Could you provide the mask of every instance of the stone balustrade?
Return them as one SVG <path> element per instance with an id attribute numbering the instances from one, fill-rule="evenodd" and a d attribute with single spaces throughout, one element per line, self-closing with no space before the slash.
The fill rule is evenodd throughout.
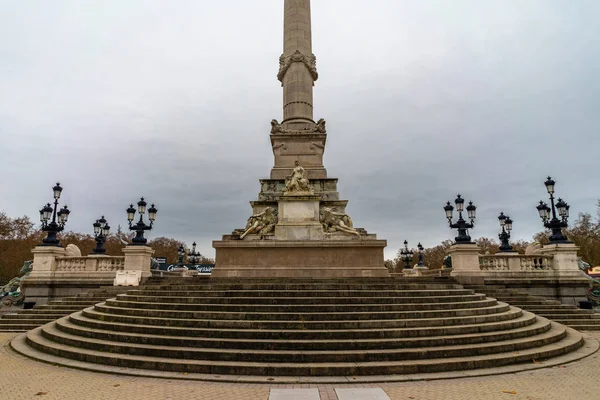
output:
<path id="1" fill-rule="evenodd" d="M 553 256 L 549 255 L 522 255 L 514 253 L 510 254 L 502 253 L 498 253 L 493 255 L 479 255 L 479 262 L 480 270 L 485 271 L 522 271 L 526 272 L 547 271 L 553 271 L 552 260 Z"/>
<path id="2" fill-rule="evenodd" d="M 84 256 L 72 256 L 68 257 L 57 257 L 56 272 L 71 272 L 75 273 L 80 272 L 115 272 L 124 269 L 124 256 L 118 256 L 94 257 Z"/>
<path id="3" fill-rule="evenodd" d="M 479 257 L 480 269 L 484 271 L 505 271 L 509 270 L 509 257 L 504 257 L 496 255 L 484 255 Z"/>
<path id="4" fill-rule="evenodd" d="M 520 256 L 520 271 L 548 271 L 553 270 L 552 262 L 553 256 L 547 255 L 531 255 L 527 256 Z"/>

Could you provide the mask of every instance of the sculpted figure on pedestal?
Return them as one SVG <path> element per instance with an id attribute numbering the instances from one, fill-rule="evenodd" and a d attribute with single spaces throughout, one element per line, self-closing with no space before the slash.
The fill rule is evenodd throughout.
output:
<path id="1" fill-rule="evenodd" d="M 303 193 L 312 195 L 314 192 L 311 186 L 310 186 L 306 171 L 302 166 L 300 166 L 298 161 L 296 161 L 294 171 L 293 169 L 292 174 L 286 177 L 285 185 L 284 194 L 301 194 Z"/>
<path id="2" fill-rule="evenodd" d="M 338 232 L 360 236 L 359 232 L 354 229 L 352 219 L 347 214 L 343 213 L 339 213 L 334 211 L 328 207 L 323 207 L 320 211 L 320 221 L 323 227 L 324 231 L 329 233 Z"/>
<path id="3" fill-rule="evenodd" d="M 248 234 L 268 234 L 273 232 L 277 222 L 277 218 L 276 211 L 271 207 L 266 207 L 263 212 L 253 215 L 249 218 L 247 222 L 246 229 L 242 235 L 240 235 L 240 239 L 244 239 Z"/>
<path id="4" fill-rule="evenodd" d="M 65 256 L 70 257 L 80 257 L 82 256 L 81 251 L 75 244 L 70 244 L 66 246 L 65 252 Z"/>

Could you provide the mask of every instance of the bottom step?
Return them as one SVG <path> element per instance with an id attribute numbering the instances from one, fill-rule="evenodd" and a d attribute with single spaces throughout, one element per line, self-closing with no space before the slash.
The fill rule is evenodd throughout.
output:
<path id="1" fill-rule="evenodd" d="M 567 329 L 565 338 L 557 342 L 529 349 L 502 353 L 448 358 L 439 358 L 416 360 L 365 362 L 281 363 L 203 360 L 182 359 L 109 353 L 63 345 L 47 339 L 41 334 L 42 328 L 37 328 L 25 334 L 27 345 L 50 355 L 61 357 L 61 364 L 67 365 L 75 360 L 81 362 L 102 364 L 115 367 L 157 370 L 169 372 L 227 375 L 292 376 L 349 376 L 410 374 L 490 368 L 528 362 L 559 356 L 580 348 L 584 343 L 583 336 L 580 332 L 552 323 L 552 330 L 562 330 Z"/>

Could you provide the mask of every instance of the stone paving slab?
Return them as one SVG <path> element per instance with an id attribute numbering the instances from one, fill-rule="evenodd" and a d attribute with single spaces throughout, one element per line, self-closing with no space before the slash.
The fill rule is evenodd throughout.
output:
<path id="1" fill-rule="evenodd" d="M 339 400 L 390 400 L 390 397 L 385 393 L 383 389 L 379 388 L 347 388 L 345 389 L 335 389 L 337 395 Z"/>
<path id="2" fill-rule="evenodd" d="M 414 381 L 415 382 L 335 384 L 320 383 L 284 385 L 278 384 L 252 383 L 242 384 L 126 376 L 84 371 L 37 362 L 15 353 L 9 346 L 10 341 L 16 334 L 4 333 L 0 335 L 0 399 L 67 400 L 177 400 L 181 399 L 208 400 L 268 400 L 272 389 L 286 389 L 309 388 L 318 389 L 320 400 L 343 400 L 336 394 L 336 389 L 381 388 L 391 400 L 471 400 L 562 400 L 566 399 L 593 400 L 598 399 L 598 371 L 600 367 L 600 351 L 578 361 L 548 368 L 501 375 Z M 597 342 L 600 338 L 600 332 L 585 332 L 584 337 Z"/>
<path id="3" fill-rule="evenodd" d="M 287 389 L 281 389 L 275 388 L 270 390 L 269 400 L 320 400 L 320 396 L 318 388 L 309 388 Z"/>

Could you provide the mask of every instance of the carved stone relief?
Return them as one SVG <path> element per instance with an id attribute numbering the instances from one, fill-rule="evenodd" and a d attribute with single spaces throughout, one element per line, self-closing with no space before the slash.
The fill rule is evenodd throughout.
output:
<path id="1" fill-rule="evenodd" d="M 326 133 L 326 122 L 322 117 L 311 127 L 304 129 L 287 129 L 275 119 L 271 120 L 271 129 L 270 134 L 276 134 L 280 133 L 283 134 L 295 134 L 318 133 Z"/>
<path id="2" fill-rule="evenodd" d="M 304 64 L 308 69 L 314 81 L 318 80 L 318 75 L 316 67 L 316 57 L 314 54 L 306 55 L 302 53 L 297 49 L 292 55 L 286 56 L 282 54 L 279 59 L 279 70 L 277 76 L 278 80 L 282 82 L 286 72 L 290 66 L 294 62 L 300 62 Z"/>

